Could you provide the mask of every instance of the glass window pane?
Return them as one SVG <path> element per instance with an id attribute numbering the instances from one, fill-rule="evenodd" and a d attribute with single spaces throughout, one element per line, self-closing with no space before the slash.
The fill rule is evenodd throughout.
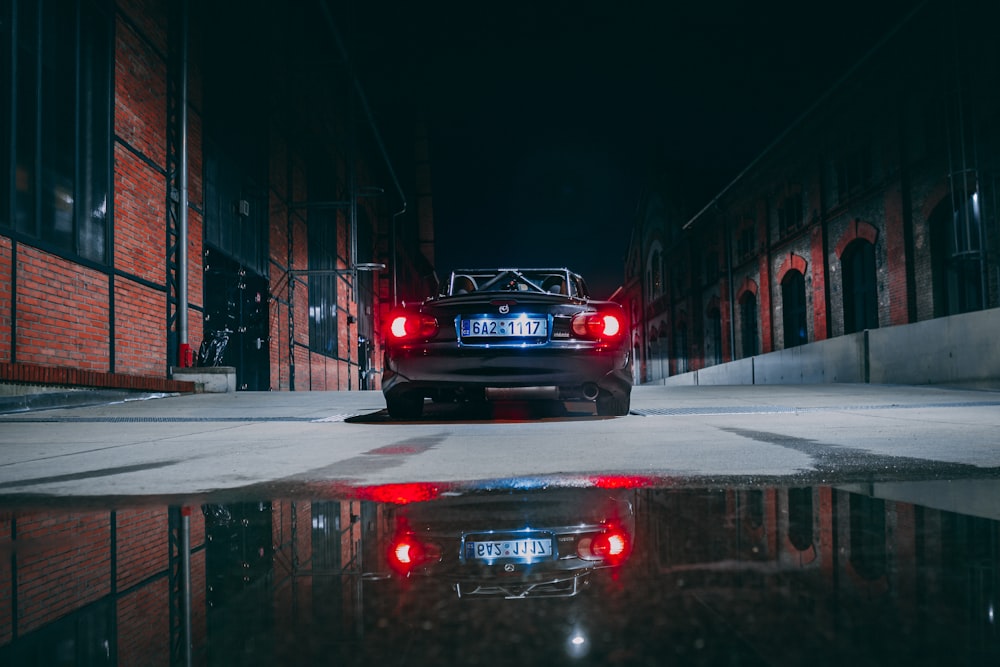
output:
<path id="1" fill-rule="evenodd" d="M 50 0 L 43 15 L 41 90 L 41 186 L 41 217 L 43 238 L 65 248 L 73 249 L 74 182 L 76 137 L 74 111 L 76 107 L 76 34 L 75 7 L 72 0 Z"/>
<path id="2" fill-rule="evenodd" d="M 0 225 L 7 226 L 11 225 L 11 175 L 12 123 L 6 119 L 13 119 L 13 92 L 11 87 L 13 79 L 12 34 L 12 3 L 3 3 L 0 7 L 0 118 L 4 119 L 4 124 L 0 129 Z"/>
<path id="3" fill-rule="evenodd" d="M 14 146 L 15 163 L 14 186 L 15 197 L 14 206 L 14 227 L 24 234 L 37 235 L 36 212 L 37 170 L 37 125 L 38 101 L 37 86 L 39 26 L 39 10 L 37 2 L 28 0 L 19 4 L 17 36 L 16 88 Z"/>
<path id="4" fill-rule="evenodd" d="M 82 16 L 80 71 L 81 75 L 80 89 L 81 93 L 80 123 L 81 135 L 79 159 L 81 180 L 77 189 L 79 199 L 79 222 L 77 232 L 77 250 L 83 256 L 96 261 L 105 261 L 105 255 L 110 173 L 110 117 L 111 111 L 110 70 L 110 22 L 105 14 L 94 11 Z"/>

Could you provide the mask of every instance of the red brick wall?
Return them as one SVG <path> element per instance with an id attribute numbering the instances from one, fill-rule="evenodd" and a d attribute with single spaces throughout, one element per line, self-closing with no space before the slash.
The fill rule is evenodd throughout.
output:
<path id="1" fill-rule="evenodd" d="M 11 345 L 12 341 L 11 332 L 12 285 L 13 271 L 10 239 L 0 236 L 0 362 L 9 362 L 11 358 Z"/>
<path id="2" fill-rule="evenodd" d="M 117 610 L 117 646 L 119 663 L 125 665 L 170 665 L 169 590 L 169 579 L 162 578 L 119 598 Z"/>
<path id="3" fill-rule="evenodd" d="M 885 234 L 886 272 L 885 283 L 889 308 L 890 324 L 895 325 L 906 324 L 912 321 L 912 317 L 916 313 L 911 313 L 908 295 L 907 265 L 910 260 L 907 255 L 904 232 L 904 217 L 902 207 L 902 195 L 897 181 L 885 190 Z"/>
<path id="4" fill-rule="evenodd" d="M 158 284 L 163 284 L 165 279 L 166 205 L 166 179 L 153 168 L 120 145 L 115 150 L 115 213 L 114 250 L 115 266 L 125 273 Z"/>
<path id="5" fill-rule="evenodd" d="M 166 26 L 166 18 L 153 2 L 145 2 L 129 18 L 138 17 L 144 19 L 143 26 L 154 29 L 152 33 L 137 33 L 130 21 L 119 19 L 116 29 L 115 80 L 115 115 L 114 130 L 119 140 L 129 145 L 158 165 L 164 165 L 166 160 L 166 71 L 166 64 L 161 55 L 166 53 L 165 40 L 159 44 L 149 42 L 163 36 L 162 28 Z M 165 200 L 165 190 L 161 189 L 161 200 Z"/>
<path id="6" fill-rule="evenodd" d="M 107 275 L 21 244 L 18 248 L 17 321 L 16 353 L 18 362 L 48 365 L 69 365 L 88 370 L 109 372 L 109 296 Z"/>
<path id="7" fill-rule="evenodd" d="M 17 572 L 18 602 L 18 634 L 25 634 L 101 598 L 110 592 L 110 529 L 107 512 L 91 513 L 70 513 L 56 516 L 44 514 L 17 517 L 18 568 Z"/>
<path id="8" fill-rule="evenodd" d="M 143 510 L 126 510 L 117 512 L 118 561 L 117 566 L 117 587 L 121 590 L 133 586 L 157 572 L 166 570 L 168 565 L 169 545 L 168 539 L 169 533 L 168 513 L 166 508 Z"/>
<path id="9" fill-rule="evenodd" d="M 116 588 L 120 595 L 117 602 L 119 664 L 167 665 L 169 658 L 169 526 L 166 508 L 118 510 L 114 515 L 110 511 L 8 514 L 0 517 L 0 545 L 11 543 L 12 522 L 16 521 L 17 538 L 11 546 L 16 546 L 17 580 L 12 582 L 11 558 L 0 558 L 0 647 L 13 640 L 10 582 L 17 587 L 17 635 L 22 636 L 112 594 L 112 558 L 111 519 L 116 518 L 117 572 Z M 204 518 L 198 508 L 193 508 L 190 520 L 192 602 L 192 630 L 196 646 L 203 645 L 206 633 L 205 587 Z M 307 513 L 305 527 L 300 525 L 301 534 L 309 537 Z"/>
<path id="10" fill-rule="evenodd" d="M 166 348 L 165 327 L 166 297 L 164 293 L 118 277 L 115 281 L 116 291 L 115 330 L 116 368 L 123 372 L 148 375 L 164 374 L 165 370 Z"/>

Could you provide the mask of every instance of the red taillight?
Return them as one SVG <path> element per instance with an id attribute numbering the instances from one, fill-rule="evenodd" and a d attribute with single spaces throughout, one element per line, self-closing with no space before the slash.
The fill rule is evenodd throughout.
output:
<path id="1" fill-rule="evenodd" d="M 422 545 L 410 535 L 403 535 L 393 540 L 390 546 L 388 557 L 388 561 L 391 568 L 399 574 L 408 574 L 414 566 L 424 559 L 425 555 Z"/>
<path id="2" fill-rule="evenodd" d="M 435 335 L 438 330 L 437 320 L 429 315 L 418 313 L 398 311 L 390 315 L 387 321 L 388 336 L 391 340 L 400 341 L 429 338 Z"/>
<path id="3" fill-rule="evenodd" d="M 621 337 L 624 333 L 625 329 L 623 320 L 620 314 L 610 311 L 582 313 L 575 316 L 572 321 L 572 332 L 578 337 L 600 340 L 616 339 Z"/>
<path id="4" fill-rule="evenodd" d="M 407 576 L 416 568 L 420 566 L 426 566 L 441 559 L 441 548 L 433 543 L 424 543 L 418 540 L 412 532 L 406 531 L 397 533 L 390 543 L 387 555 L 389 567 L 398 574 Z"/>
<path id="5" fill-rule="evenodd" d="M 627 559 L 631 551 L 631 540 L 629 534 L 621 528 L 609 527 L 608 529 L 592 538 L 581 540 L 577 547 L 578 555 L 585 560 L 596 560 L 603 561 L 610 565 L 619 565 Z"/>

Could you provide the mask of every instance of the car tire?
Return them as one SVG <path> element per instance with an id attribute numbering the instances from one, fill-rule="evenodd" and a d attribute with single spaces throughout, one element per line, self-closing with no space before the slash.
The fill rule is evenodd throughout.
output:
<path id="1" fill-rule="evenodd" d="M 617 396 L 602 390 L 596 399 L 596 407 L 597 415 L 602 416 L 624 416 L 628 414 L 630 410 L 630 394 L 625 394 L 621 396 Z"/>
<path id="2" fill-rule="evenodd" d="M 400 396 L 386 397 L 387 410 L 390 417 L 397 420 L 412 420 L 420 417 L 423 411 L 424 401 L 424 397 L 419 394 L 405 394 Z"/>

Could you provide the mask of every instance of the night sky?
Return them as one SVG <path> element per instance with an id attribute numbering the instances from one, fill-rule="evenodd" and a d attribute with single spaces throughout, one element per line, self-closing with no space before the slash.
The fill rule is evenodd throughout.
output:
<path id="1" fill-rule="evenodd" d="M 367 48 L 359 48 L 366 85 L 379 95 L 392 88 L 417 97 L 430 128 L 437 266 L 440 276 L 454 268 L 486 266 L 568 266 L 584 275 L 596 297 L 608 297 L 624 280 L 624 261 L 640 188 L 655 153 L 703 178 L 707 193 L 716 194 L 874 45 L 917 0 L 844 0 L 840 2 L 613 2 L 574 1 L 436 2 L 417 3 L 370 0 L 361 11 Z"/>

